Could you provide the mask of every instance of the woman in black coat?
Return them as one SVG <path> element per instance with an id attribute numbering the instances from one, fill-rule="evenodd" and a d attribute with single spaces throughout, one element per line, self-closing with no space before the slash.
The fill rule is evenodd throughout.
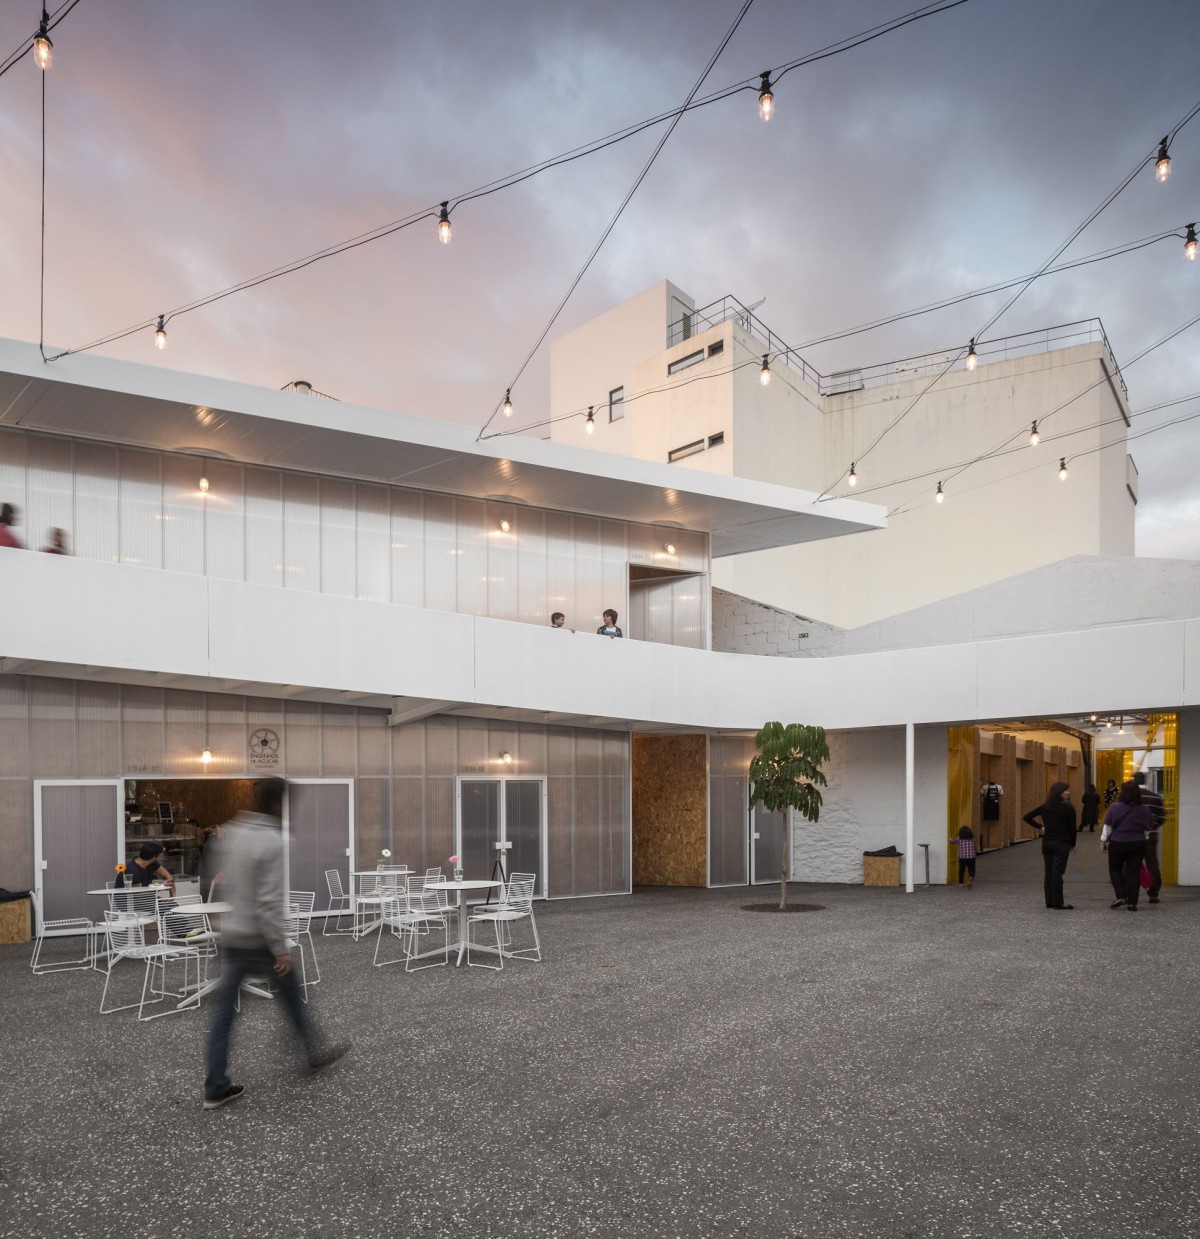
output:
<path id="1" fill-rule="evenodd" d="M 1045 871 L 1044 882 L 1045 902 L 1048 909 L 1071 910 L 1074 906 L 1064 902 L 1063 879 L 1070 853 L 1076 843 L 1076 810 L 1070 802 L 1068 784 L 1064 782 L 1054 782 L 1049 789 L 1044 803 L 1023 816 L 1023 821 L 1042 833 L 1042 849 Z"/>

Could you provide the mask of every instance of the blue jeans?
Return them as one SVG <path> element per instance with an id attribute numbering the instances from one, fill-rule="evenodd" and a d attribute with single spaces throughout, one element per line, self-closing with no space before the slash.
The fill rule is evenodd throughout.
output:
<path id="1" fill-rule="evenodd" d="M 274 958 L 269 949 L 264 946 L 259 948 L 242 948 L 228 947 L 224 949 L 221 981 L 215 993 L 215 1003 L 209 1026 L 206 1059 L 205 1096 L 209 1100 L 221 1096 L 231 1085 L 228 1069 L 228 1056 L 236 1001 L 243 980 L 248 977 L 272 978 L 288 1018 L 297 1036 L 302 1040 L 308 1061 L 313 1061 L 315 1043 L 298 983 L 292 971 L 281 977 L 274 974 Z"/>

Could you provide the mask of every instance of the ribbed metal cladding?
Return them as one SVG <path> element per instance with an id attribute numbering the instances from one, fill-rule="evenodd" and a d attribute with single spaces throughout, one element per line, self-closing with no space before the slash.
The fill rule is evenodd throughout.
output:
<path id="1" fill-rule="evenodd" d="M 247 569 L 247 548 L 248 528 L 244 488 L 244 471 L 242 466 L 221 461 L 203 461 L 203 475 L 209 480 L 209 489 L 203 500 L 205 571 L 210 576 L 238 581 L 250 579 Z M 269 554 L 273 548 L 269 545 L 258 548 L 260 553 Z M 280 562 L 278 554 L 273 562 Z"/>
<path id="2" fill-rule="evenodd" d="M 321 726 L 322 748 L 321 773 L 323 777 L 354 776 L 358 772 L 357 752 L 358 722 L 356 710 L 351 707 L 326 704 L 321 707 Z"/>
<path id="3" fill-rule="evenodd" d="M 28 777 L 32 768 L 30 758 L 30 727 L 29 718 L 31 695 L 28 686 L 31 682 L 24 677 L 14 676 L 0 676 L 0 779 Z"/>
<path id="4" fill-rule="evenodd" d="M 714 736 L 709 738 L 709 881 L 711 886 L 744 885 L 750 880 L 747 865 L 748 818 L 747 813 L 747 773 L 750 759 L 755 750 L 752 736 Z"/>
<path id="5" fill-rule="evenodd" d="M 345 597 L 355 597 L 357 587 L 356 508 L 355 487 L 352 482 L 325 478 L 320 481 L 320 509 L 318 517 L 320 532 L 320 592 Z"/>
<path id="6" fill-rule="evenodd" d="M 99 898 L 87 896 L 85 892 L 102 886 L 111 879 L 118 849 L 117 830 L 117 791 L 110 785 L 69 785 L 41 787 L 43 882 L 43 914 L 46 919 L 86 916 L 99 920 L 103 905 Z"/>
<path id="7" fill-rule="evenodd" d="M 391 495 L 391 601 L 396 604 L 421 607 L 425 605 L 425 533 L 424 498 L 419 492 L 392 490 Z"/>
<path id="8" fill-rule="evenodd" d="M 355 824 L 356 838 L 355 845 L 358 867 L 366 867 L 380 859 L 381 850 L 391 844 L 390 779 L 370 777 L 357 779 L 355 786 Z"/>
<path id="9" fill-rule="evenodd" d="M 78 751 L 77 774 L 80 778 L 95 777 L 110 778 L 121 772 L 120 729 L 120 699 L 121 689 L 119 685 L 80 682 L 77 686 L 76 710 L 78 731 Z"/>
<path id="10" fill-rule="evenodd" d="M 287 474 L 283 475 L 283 525 L 284 529 L 283 550 L 284 583 L 286 587 L 319 592 L 321 585 L 321 481 L 314 477 Z"/>
<path id="11" fill-rule="evenodd" d="M 24 513 L 24 528 L 19 531 L 26 546 L 32 550 L 49 545 L 50 528 L 75 529 L 72 443 L 68 440 L 40 438 L 31 438 L 28 444 L 28 501 Z M 0 497 L 8 502 L 7 493 L 0 484 Z"/>
<path id="12" fill-rule="evenodd" d="M 253 584 L 278 586 L 284 584 L 283 480 L 280 474 L 264 469 L 247 467 L 244 471 L 246 581 Z"/>
<path id="13" fill-rule="evenodd" d="M 0 502 L 11 502 L 23 512 L 28 510 L 27 488 L 29 481 L 27 454 L 29 449 L 29 435 L 6 429 L 0 432 L 0 494 L 3 498 Z"/>
<path id="14" fill-rule="evenodd" d="M 198 483 L 202 474 L 200 462 L 192 458 L 165 456 L 162 460 L 163 567 L 168 571 L 202 575 L 205 570 L 205 530 L 204 507 L 206 498 Z"/>
<path id="15" fill-rule="evenodd" d="M 391 518 L 389 493 L 385 487 L 360 484 L 356 488 L 356 529 L 357 597 L 366 601 L 391 602 Z"/>
<path id="16" fill-rule="evenodd" d="M 249 734 L 247 728 L 247 699 L 236 695 L 212 693 L 205 696 L 206 714 L 204 745 L 211 752 L 213 759 L 201 772 L 212 777 L 240 774 L 247 769 Z"/>
<path id="17" fill-rule="evenodd" d="M 433 609 L 456 611 L 460 610 L 457 593 L 458 531 L 455 502 L 453 498 L 440 495 L 426 495 L 424 499 L 424 606 Z"/>
<path id="18" fill-rule="evenodd" d="M 327 869 L 338 868 L 345 882 L 348 875 L 346 851 L 350 838 L 350 788 L 344 785 L 291 783 L 288 792 L 289 841 L 288 845 L 289 889 L 311 891 L 317 895 L 316 906 L 321 908 L 326 890 L 324 874 Z"/>
<path id="19" fill-rule="evenodd" d="M 163 568 L 162 462 L 158 454 L 122 447 L 119 451 L 119 541 L 121 562 L 149 568 Z"/>
<path id="20" fill-rule="evenodd" d="M 75 683 L 68 680 L 53 680 L 37 678 L 30 681 L 32 686 L 30 715 L 32 752 L 36 755 L 40 778 L 76 778 Z"/>
<path id="21" fill-rule="evenodd" d="M 391 772 L 391 740 L 386 714 L 382 711 L 364 711 L 357 711 L 357 743 L 358 773 L 360 777 L 388 777 Z"/>
<path id="22" fill-rule="evenodd" d="M 164 729 L 165 769 L 166 773 L 184 776 L 194 776 L 205 773 L 201 757 L 206 744 L 206 712 L 204 695 L 188 691 L 166 689 L 164 693 L 165 723 Z"/>
<path id="23" fill-rule="evenodd" d="M 0 779 L 0 883 L 11 889 L 30 889 L 34 876 L 32 782 L 27 779 Z"/>
<path id="24" fill-rule="evenodd" d="M 548 782 L 548 893 L 551 898 L 569 897 L 577 893 L 574 870 L 574 859 L 576 838 L 573 826 L 575 818 L 575 781 L 568 777 L 549 777 Z"/>
<path id="25" fill-rule="evenodd" d="M 484 508 L 484 528 L 487 550 L 487 598 L 484 613 L 494 618 L 516 621 L 521 618 L 520 596 L 521 592 L 520 570 L 522 554 L 533 555 L 533 548 L 527 547 L 518 527 L 517 510 L 510 505 L 486 504 Z"/>
<path id="26" fill-rule="evenodd" d="M 75 477 L 74 481 L 75 497 L 74 524 L 68 530 L 72 552 L 79 557 L 115 562 L 119 559 L 117 453 L 115 448 L 76 442 L 74 454 Z"/>
<path id="27" fill-rule="evenodd" d="M 286 701 L 284 718 L 288 756 L 288 774 L 293 777 L 319 777 L 323 775 L 321 767 L 321 706 L 316 703 L 297 701 Z"/>

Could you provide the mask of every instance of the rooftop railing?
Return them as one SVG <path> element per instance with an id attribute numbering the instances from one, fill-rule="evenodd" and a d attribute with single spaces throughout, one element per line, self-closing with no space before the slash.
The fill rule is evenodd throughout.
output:
<path id="1" fill-rule="evenodd" d="M 964 369 L 966 360 L 965 342 L 919 355 L 823 375 L 736 298 L 728 294 L 719 300 L 691 311 L 667 327 L 667 348 L 671 347 L 729 320 L 762 345 L 773 363 L 781 361 L 823 396 L 844 394 L 921 377 L 932 377 L 951 364 L 951 369 Z M 977 342 L 976 351 L 980 363 L 1008 360 L 1088 343 L 1103 343 L 1115 377 L 1127 400 L 1128 392 L 1100 319 L 1092 318 Z"/>

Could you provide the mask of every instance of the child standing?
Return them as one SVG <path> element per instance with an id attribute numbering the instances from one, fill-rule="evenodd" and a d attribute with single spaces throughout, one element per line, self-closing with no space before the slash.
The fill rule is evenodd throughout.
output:
<path id="1" fill-rule="evenodd" d="M 966 876 L 965 886 L 969 889 L 973 887 L 976 869 L 976 850 L 973 832 L 969 826 L 963 825 L 958 833 L 957 841 L 958 851 L 958 882 L 961 887 Z"/>

